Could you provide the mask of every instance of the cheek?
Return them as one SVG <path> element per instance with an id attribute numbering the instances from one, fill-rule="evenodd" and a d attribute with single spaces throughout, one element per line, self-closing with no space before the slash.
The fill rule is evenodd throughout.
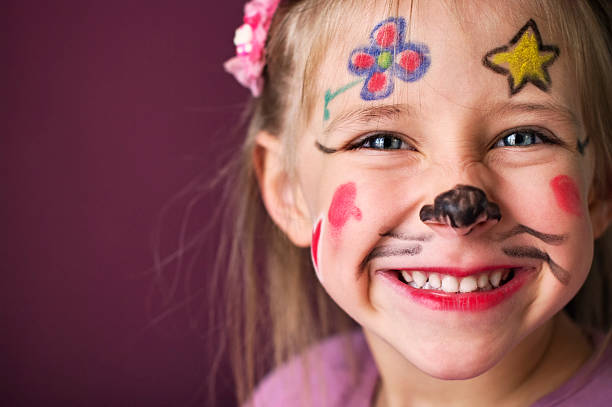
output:
<path id="1" fill-rule="evenodd" d="M 319 280 L 338 303 L 343 304 L 353 301 L 346 298 L 348 292 L 350 294 L 351 299 L 356 290 L 346 290 L 346 284 L 354 284 L 354 268 L 356 245 L 354 233 L 350 233 L 350 239 L 345 239 L 341 233 L 345 233 L 347 237 L 353 226 L 359 224 L 363 217 L 361 210 L 356 206 L 357 188 L 355 183 L 349 182 L 341 185 L 336 188 L 327 212 L 317 223 L 314 228 L 312 249 L 313 253 L 313 259 Z"/>
<path id="2" fill-rule="evenodd" d="M 576 184 L 569 176 L 563 175 L 559 175 L 551 180 L 550 185 L 555 197 L 558 206 L 565 212 L 578 216 L 582 215 L 580 194 Z"/>
<path id="3" fill-rule="evenodd" d="M 338 187 L 335 192 L 330 206 L 328 212 L 328 220 L 334 240 L 338 240 L 343 229 L 346 224 L 351 218 L 355 218 L 357 220 L 361 220 L 362 216 L 361 211 L 355 204 L 357 192 L 355 183 L 349 182 Z"/>

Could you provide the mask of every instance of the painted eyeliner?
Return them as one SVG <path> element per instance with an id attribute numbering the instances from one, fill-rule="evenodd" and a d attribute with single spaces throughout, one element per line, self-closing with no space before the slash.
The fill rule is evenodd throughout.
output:
<path id="1" fill-rule="evenodd" d="M 590 137 L 588 135 L 583 143 L 579 140 L 577 140 L 577 149 L 581 155 L 584 155 L 585 150 L 588 145 L 589 145 L 590 141 Z"/>
<path id="2" fill-rule="evenodd" d="M 336 149 L 329 148 L 323 145 L 317 141 L 315 141 L 315 147 L 320 151 L 326 154 L 331 154 L 335 153 L 339 151 L 340 150 Z"/>

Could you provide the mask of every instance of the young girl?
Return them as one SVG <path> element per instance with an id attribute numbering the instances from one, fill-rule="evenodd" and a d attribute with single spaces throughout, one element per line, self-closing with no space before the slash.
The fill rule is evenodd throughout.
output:
<path id="1" fill-rule="evenodd" d="M 610 322 L 610 246 L 603 237 L 612 217 L 611 51 L 609 7 L 605 0 L 470 1 L 254 0 L 246 5 L 244 23 L 236 33 L 237 56 L 225 65 L 253 94 L 250 125 L 230 200 L 229 264 L 216 275 L 225 279 L 227 332 L 221 341 L 230 349 L 239 403 L 251 406 L 491 406 L 608 405 L 612 399 L 612 351 L 607 347 Z"/>

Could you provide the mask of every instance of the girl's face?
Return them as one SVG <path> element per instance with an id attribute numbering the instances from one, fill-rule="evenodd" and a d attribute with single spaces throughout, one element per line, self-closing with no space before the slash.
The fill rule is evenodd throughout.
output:
<path id="1" fill-rule="evenodd" d="M 573 297 L 586 278 L 591 263 L 594 236 L 588 198 L 593 172 L 593 156 L 583 129 L 569 58 L 558 38 L 549 32 L 550 23 L 535 15 L 518 14 L 510 2 L 492 2 L 475 10 L 452 11 L 438 2 L 427 1 L 411 11 L 402 3 L 397 18 L 386 19 L 382 8 L 365 17 L 359 13 L 346 20 L 328 48 L 314 84 L 316 105 L 312 118 L 297 147 L 299 188 L 313 228 L 312 252 L 319 279 L 331 297 L 364 328 L 373 346 L 401 357 L 427 373 L 438 378 L 470 378 L 489 369 L 520 342 L 541 327 Z"/>

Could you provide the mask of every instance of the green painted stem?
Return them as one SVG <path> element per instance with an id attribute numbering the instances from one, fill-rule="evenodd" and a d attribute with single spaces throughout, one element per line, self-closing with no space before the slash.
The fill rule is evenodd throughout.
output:
<path id="1" fill-rule="evenodd" d="M 344 86 L 340 88 L 333 93 L 328 89 L 325 94 L 324 117 L 324 121 L 328 120 L 330 116 L 330 113 L 328 109 L 328 104 L 336 97 L 350 89 L 363 81 L 363 79 L 359 79 Z"/>

